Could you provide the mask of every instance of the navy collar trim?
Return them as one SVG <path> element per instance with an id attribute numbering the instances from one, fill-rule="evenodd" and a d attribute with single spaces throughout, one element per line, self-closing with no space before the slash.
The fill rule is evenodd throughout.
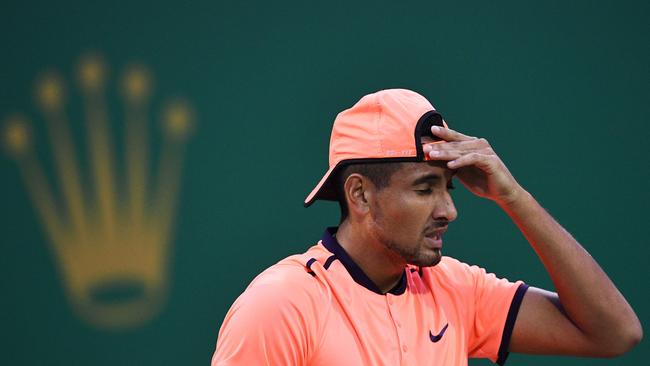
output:
<path id="1" fill-rule="evenodd" d="M 381 295 L 385 295 L 352 259 L 338 242 L 334 235 L 335 235 L 339 227 L 328 227 L 325 231 L 322 237 L 322 243 L 325 248 L 335 255 L 337 259 L 341 262 L 354 280 L 356 282 L 371 291 Z M 394 295 L 400 295 L 404 293 L 407 287 L 406 272 L 404 271 L 397 285 L 387 292 Z"/>

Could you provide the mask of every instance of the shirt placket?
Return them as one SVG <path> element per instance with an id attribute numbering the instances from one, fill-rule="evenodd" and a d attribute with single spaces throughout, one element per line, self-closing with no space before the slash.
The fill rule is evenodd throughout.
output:
<path id="1" fill-rule="evenodd" d="M 400 317 L 397 306 L 397 300 L 395 296 L 389 293 L 385 295 L 386 299 L 387 308 L 394 326 L 397 338 L 397 349 L 399 356 L 399 362 L 402 366 L 406 364 L 407 357 L 406 357 L 409 351 L 408 345 L 406 343 L 407 338 L 404 333 L 404 325 L 403 321 Z"/>

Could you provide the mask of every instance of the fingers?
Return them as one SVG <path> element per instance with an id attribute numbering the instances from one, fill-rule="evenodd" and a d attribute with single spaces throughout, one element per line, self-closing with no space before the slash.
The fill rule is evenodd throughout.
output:
<path id="1" fill-rule="evenodd" d="M 451 129 L 438 126 L 432 126 L 431 129 L 432 134 L 446 141 L 464 141 L 476 139 L 475 137 L 468 136 L 456 131 Z"/>
<path id="2" fill-rule="evenodd" d="M 493 156 L 494 152 L 488 142 L 484 139 L 473 139 L 469 140 L 450 142 L 439 142 L 428 144 L 423 146 L 423 151 L 427 156 L 428 158 L 438 160 L 448 160 L 455 159 L 463 155 L 475 152 Z"/>
<path id="3" fill-rule="evenodd" d="M 488 173 L 492 173 L 493 164 L 497 164 L 497 158 L 493 155 L 486 155 L 474 152 L 469 154 L 464 155 L 454 160 L 448 161 L 447 166 L 451 169 L 457 169 L 469 166 L 475 166 L 484 171 Z"/>
<path id="4" fill-rule="evenodd" d="M 465 156 L 475 154 L 483 156 L 495 156 L 495 153 L 490 149 L 468 150 L 460 150 L 456 149 L 452 150 L 432 150 L 427 153 L 428 160 L 451 161 L 459 159 Z"/>
<path id="5" fill-rule="evenodd" d="M 485 139 L 468 136 L 454 130 L 448 128 L 437 126 L 431 126 L 432 135 L 433 134 L 443 140 L 423 145 L 423 150 L 425 154 L 429 154 L 431 151 L 440 150 L 454 150 L 454 149 L 466 151 L 488 148 L 490 145 Z M 429 156 L 432 158 L 435 156 Z"/>
<path id="6" fill-rule="evenodd" d="M 474 165 L 484 169 L 489 168 L 493 160 L 498 158 L 489 143 L 486 139 L 468 136 L 452 129 L 436 126 L 432 126 L 431 130 L 434 135 L 444 140 L 424 145 L 422 150 L 430 160 L 448 161 L 448 167 L 452 169 L 456 169 L 467 166 Z"/>

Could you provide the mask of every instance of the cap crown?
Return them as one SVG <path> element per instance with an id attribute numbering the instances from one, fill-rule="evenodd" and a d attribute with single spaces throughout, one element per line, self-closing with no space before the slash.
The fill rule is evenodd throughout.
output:
<path id="1" fill-rule="evenodd" d="M 420 122 L 433 123 L 430 118 L 435 116 L 439 120 L 434 123 L 443 126 L 444 122 L 427 99 L 415 92 L 404 89 L 388 89 L 364 96 L 352 107 L 338 114 L 334 122 L 330 140 L 329 159 L 329 169 L 304 201 L 305 206 L 309 206 L 316 199 L 337 200 L 336 188 L 332 182 L 338 170 L 347 163 L 355 162 L 388 161 L 421 161 L 425 159 L 421 148 L 416 130 Z"/>
<path id="2" fill-rule="evenodd" d="M 424 113 L 435 109 L 424 97 L 417 93 L 406 89 L 388 89 L 364 96 L 352 107 L 338 114 L 335 120 L 330 139 L 329 166 L 333 167 L 343 160 L 354 159 L 406 157 L 416 156 L 415 127 Z"/>

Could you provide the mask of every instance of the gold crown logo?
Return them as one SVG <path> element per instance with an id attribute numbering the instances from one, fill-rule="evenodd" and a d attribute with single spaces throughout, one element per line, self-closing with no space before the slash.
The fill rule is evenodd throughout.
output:
<path id="1" fill-rule="evenodd" d="M 4 145 L 10 155 L 15 158 L 33 205 L 43 225 L 65 286 L 67 296 L 78 313 L 91 324 L 101 328 L 112 329 L 135 327 L 149 320 L 158 313 L 167 296 L 169 251 L 172 219 L 175 208 L 185 142 L 192 128 L 193 114 L 188 104 L 179 100 L 166 103 L 162 113 L 162 140 L 156 174 L 149 174 L 151 145 L 147 130 L 149 99 L 152 90 L 152 77 L 145 67 L 135 65 L 127 68 L 122 76 L 120 86 L 124 104 L 123 173 L 117 174 L 109 121 L 109 110 L 106 95 L 107 67 L 99 55 L 85 55 L 77 68 L 78 83 L 85 107 L 88 173 L 83 177 L 66 113 L 65 87 L 63 78 L 55 72 L 45 73 L 36 83 L 36 101 L 43 114 L 52 148 L 53 168 L 61 194 L 55 196 L 34 147 L 32 130 L 26 116 L 15 115 L 8 118 L 4 130 Z"/>

